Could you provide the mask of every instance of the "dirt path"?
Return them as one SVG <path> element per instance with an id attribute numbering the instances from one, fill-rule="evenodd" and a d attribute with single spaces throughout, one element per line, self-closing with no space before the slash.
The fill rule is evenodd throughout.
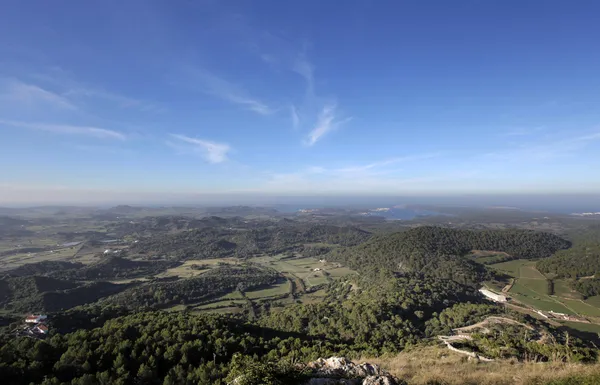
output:
<path id="1" fill-rule="evenodd" d="M 502 289 L 502 293 L 508 293 L 512 288 L 516 280 L 515 278 L 511 278 L 509 281 L 509 283 Z"/>
<path id="2" fill-rule="evenodd" d="M 480 328 L 484 328 L 490 324 L 505 324 L 518 325 L 526 328 L 530 330 L 534 330 L 534 328 L 530 326 L 508 318 L 495 316 L 491 316 L 478 323 L 464 327 L 454 329 L 458 334 L 468 332 Z"/>

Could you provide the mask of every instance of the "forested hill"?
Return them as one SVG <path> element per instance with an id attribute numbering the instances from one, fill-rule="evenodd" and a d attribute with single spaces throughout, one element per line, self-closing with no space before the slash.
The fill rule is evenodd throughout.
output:
<path id="1" fill-rule="evenodd" d="M 487 278 L 487 269 L 464 256 L 472 250 L 491 250 L 509 253 L 513 258 L 538 258 L 550 256 L 556 251 L 570 246 L 569 242 L 553 234 L 521 230 L 486 230 L 480 231 L 455 229 L 427 226 L 423 226 L 406 231 L 389 235 L 375 237 L 363 244 L 353 247 L 335 250 L 329 254 L 327 258 L 343 262 L 353 268 L 364 271 L 375 268 L 382 268 L 400 272 L 420 272 L 443 278 L 449 278 L 461 283 L 473 284 Z"/>
<path id="2" fill-rule="evenodd" d="M 173 281 L 160 282 L 152 282 L 133 287 L 113 296 L 103 300 L 103 304 L 111 304 L 125 306 L 135 309 L 146 307 L 153 308 L 162 308 L 175 305 L 197 302 L 216 297 L 237 290 L 242 291 L 274 284 L 281 279 L 278 273 L 272 270 L 250 265 L 241 265 L 239 266 L 224 266 L 213 269 L 197 277 Z"/>
<path id="3" fill-rule="evenodd" d="M 588 277 L 600 274 L 600 225 L 591 226 L 572 235 L 573 241 L 573 246 L 567 250 L 561 250 L 555 253 L 552 257 L 542 260 L 537 263 L 537 268 L 544 273 L 555 275 L 560 278 L 571 278 Z M 589 282 L 583 285 L 588 286 Z"/>
<path id="4" fill-rule="evenodd" d="M 149 256 L 171 256 L 179 258 L 215 258 L 231 256 L 245 257 L 258 253 L 270 252 L 275 253 L 289 250 L 295 247 L 299 247 L 307 243 L 316 243 L 321 242 L 348 246 L 356 245 L 370 238 L 370 233 L 353 227 L 341 227 L 329 225 L 313 225 L 294 223 L 289 225 L 279 224 L 265 228 L 246 230 L 211 228 L 190 230 L 178 233 L 142 239 L 130 249 L 134 253 L 145 254 Z"/>

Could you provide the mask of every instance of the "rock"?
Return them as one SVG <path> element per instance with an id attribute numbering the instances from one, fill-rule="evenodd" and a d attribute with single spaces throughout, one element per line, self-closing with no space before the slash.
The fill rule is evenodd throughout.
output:
<path id="1" fill-rule="evenodd" d="M 360 364 L 356 364 L 349 360 L 343 357 L 331 357 L 327 359 L 321 358 L 308 364 L 307 367 L 317 377 L 333 377 L 356 378 L 361 378 L 371 376 L 384 375 L 383 371 L 376 365 L 372 365 L 367 363 Z"/>
<path id="2" fill-rule="evenodd" d="M 362 385 L 362 379 L 346 379 L 326 378 L 312 378 L 303 385 Z"/>
<path id="3" fill-rule="evenodd" d="M 398 382 L 392 377 L 388 375 L 384 375 L 382 376 L 370 376 L 364 379 L 362 383 L 362 385 L 398 385 Z"/>

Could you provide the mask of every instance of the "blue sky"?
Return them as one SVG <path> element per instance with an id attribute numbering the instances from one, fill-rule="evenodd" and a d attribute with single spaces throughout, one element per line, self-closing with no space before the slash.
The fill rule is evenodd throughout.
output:
<path id="1" fill-rule="evenodd" d="M 364 194 L 563 193 L 600 193 L 600 52 L 598 48 L 600 3 L 593 1 L 347 1 L 342 7 L 338 1 L 131 1 L 62 1 L 42 2 L 4 1 L 0 15 L 0 195 L 0 203 L 45 201 L 78 202 L 146 196 L 171 197 L 181 194 Z"/>

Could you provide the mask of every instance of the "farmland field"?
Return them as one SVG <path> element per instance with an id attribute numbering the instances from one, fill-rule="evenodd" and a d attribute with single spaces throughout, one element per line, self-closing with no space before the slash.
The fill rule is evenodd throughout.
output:
<path id="1" fill-rule="evenodd" d="M 505 262 L 489 265 L 493 268 L 506 273 L 514 277 L 519 277 L 520 275 L 519 271 L 521 266 L 528 261 L 520 260 L 515 260 L 511 261 Z"/>
<path id="2" fill-rule="evenodd" d="M 199 275 L 213 267 L 217 266 L 220 264 L 235 264 L 239 262 L 239 260 L 231 258 L 221 258 L 219 259 L 193 260 L 186 260 L 183 264 L 173 268 L 169 269 L 162 273 L 157 275 L 157 277 L 170 277 L 177 276 L 181 278 L 190 278 Z M 193 266 L 195 265 L 199 267 L 206 266 L 206 268 L 202 269 L 194 269 Z"/>
<path id="3" fill-rule="evenodd" d="M 600 309 L 600 296 L 592 296 L 594 297 L 589 297 L 586 299 L 585 300 L 586 303 L 596 307 L 599 307 Z"/>
<path id="4" fill-rule="evenodd" d="M 574 322 L 567 321 L 563 321 L 560 323 L 573 329 L 574 329 L 586 332 L 596 333 L 600 333 L 600 325 L 588 323 Z"/>
<path id="5" fill-rule="evenodd" d="M 569 287 L 569 283 L 565 280 L 559 279 L 554 279 L 554 289 L 555 295 L 563 298 L 572 299 L 582 299 L 583 296 Z M 597 304 L 600 305 L 600 300 Z"/>
<path id="6" fill-rule="evenodd" d="M 558 279 L 554 281 L 554 295 L 550 296 L 547 291 L 548 287 L 547 279 L 535 267 L 535 261 L 521 260 L 515 260 L 507 262 L 491 265 L 492 267 L 509 274 L 515 277 L 516 281 L 508 294 L 517 300 L 540 310 L 551 311 L 573 315 L 590 316 L 600 316 L 600 298 L 591 300 L 591 302 L 580 301 L 581 295 L 570 288 L 568 281 Z"/>
<path id="7" fill-rule="evenodd" d="M 280 284 L 269 286 L 269 287 L 256 290 L 248 291 L 245 292 L 246 297 L 253 300 L 255 299 L 266 298 L 276 296 L 284 295 L 290 293 L 290 283 L 286 280 Z"/>
<path id="8" fill-rule="evenodd" d="M 567 299 L 561 298 L 560 301 L 575 311 L 580 315 L 585 316 L 600 317 L 600 309 L 592 305 L 586 303 L 580 300 L 572 299 Z"/>

